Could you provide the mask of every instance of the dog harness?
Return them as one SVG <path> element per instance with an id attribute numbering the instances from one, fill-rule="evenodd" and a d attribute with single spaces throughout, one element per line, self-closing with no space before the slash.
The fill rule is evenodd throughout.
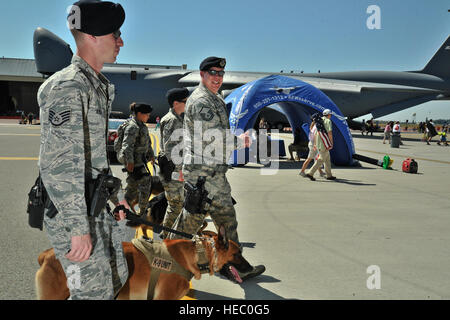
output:
<path id="1" fill-rule="evenodd" d="M 178 263 L 170 254 L 164 242 L 160 241 L 155 241 L 142 237 L 138 239 L 132 239 L 133 245 L 141 252 L 145 255 L 151 268 L 151 272 L 148 289 L 147 298 L 149 300 L 153 299 L 155 288 L 161 273 L 174 273 L 180 275 L 185 278 L 188 282 L 192 280 L 193 274 Z M 195 244 L 196 248 L 198 268 L 199 268 L 201 273 L 210 273 L 210 259 L 213 259 L 213 271 L 218 273 L 218 257 L 214 239 L 195 236 L 192 240 Z M 211 247 L 211 257 L 207 257 L 204 241 L 207 241 Z"/>

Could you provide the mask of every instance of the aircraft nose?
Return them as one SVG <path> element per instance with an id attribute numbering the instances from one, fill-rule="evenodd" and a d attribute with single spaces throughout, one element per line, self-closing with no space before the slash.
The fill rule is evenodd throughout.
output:
<path id="1" fill-rule="evenodd" d="M 33 38 L 33 42 L 35 61 L 38 72 L 45 74 L 51 74 L 62 69 L 70 64 L 73 53 L 68 44 L 63 40 L 48 30 L 40 27 L 35 30 Z"/>

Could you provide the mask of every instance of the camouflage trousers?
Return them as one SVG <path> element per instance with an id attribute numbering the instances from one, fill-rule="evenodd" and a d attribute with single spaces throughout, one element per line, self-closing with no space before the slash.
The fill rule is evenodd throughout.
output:
<path id="1" fill-rule="evenodd" d="M 138 179 L 137 179 L 132 175 L 128 175 L 125 195 L 125 198 L 130 205 L 137 201 L 140 210 L 139 214 L 142 214 L 146 210 L 149 199 L 151 192 L 151 175 L 144 176 Z"/>
<path id="2" fill-rule="evenodd" d="M 96 218 L 89 217 L 90 233 L 93 247 L 90 258 L 83 262 L 73 262 L 64 257 L 71 250 L 71 245 L 70 226 L 65 225 L 62 213 L 51 219 L 45 216 L 44 223 L 49 240 L 55 251 L 56 258 L 60 261 L 68 281 L 67 281 L 70 292 L 70 299 L 75 300 L 110 300 L 114 299 L 127 280 L 128 276 L 128 269 L 126 260 L 123 251 L 122 243 L 125 238 L 125 233 L 111 216 L 103 212 Z"/>
<path id="3" fill-rule="evenodd" d="M 222 225 L 225 227 L 228 238 L 234 241 L 239 245 L 239 240 L 237 230 L 238 223 L 236 217 L 236 212 L 232 203 L 231 188 L 227 179 L 225 173 L 218 173 L 212 177 L 207 175 L 205 187 L 209 194 L 209 196 L 212 200 L 211 204 L 206 208 L 207 214 L 209 214 L 217 230 Z M 177 218 L 173 227 L 176 230 L 192 234 L 196 234 L 199 229 L 202 225 L 205 219 L 206 214 L 188 212 L 184 207 L 181 213 Z M 197 174 L 189 175 L 190 179 L 188 181 L 195 185 L 199 175 Z M 169 234 L 171 239 L 183 238 L 174 234 Z"/>
<path id="4" fill-rule="evenodd" d="M 173 180 L 169 182 L 162 181 L 165 192 L 166 199 L 168 204 L 165 215 L 162 225 L 166 227 L 172 228 L 173 225 L 176 219 L 182 211 L 184 200 L 184 193 L 183 182 Z M 163 237 L 167 237 L 167 231 L 163 231 L 162 234 Z"/>

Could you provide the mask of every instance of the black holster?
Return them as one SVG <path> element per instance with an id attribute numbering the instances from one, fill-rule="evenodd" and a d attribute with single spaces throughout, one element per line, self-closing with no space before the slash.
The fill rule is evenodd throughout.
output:
<path id="1" fill-rule="evenodd" d="M 107 202 L 113 194 L 117 193 L 121 186 L 121 180 L 115 177 L 108 173 L 100 173 L 97 178 L 98 179 L 87 181 L 86 183 L 85 194 L 88 213 L 88 216 L 97 217 L 106 206 Z"/>
<path id="2" fill-rule="evenodd" d="M 30 227 L 40 229 L 42 232 L 43 228 L 43 224 L 45 205 L 48 199 L 48 195 L 42 182 L 40 175 L 39 175 L 31 189 L 28 195 L 27 211 L 28 215 L 28 222 Z"/>
<path id="3" fill-rule="evenodd" d="M 208 193 L 204 187 L 205 182 L 207 177 L 199 177 L 196 186 L 192 185 L 192 184 L 186 180 L 184 186 L 185 194 L 184 207 L 189 213 L 194 214 L 205 214 L 205 206 L 208 201 L 207 197 Z"/>
<path id="4" fill-rule="evenodd" d="M 160 170 L 166 182 L 170 182 L 172 179 L 172 174 L 175 169 L 175 165 L 172 161 L 168 159 L 166 155 L 162 155 L 160 154 L 157 159 Z"/>
<path id="5" fill-rule="evenodd" d="M 144 166 L 140 166 L 134 168 L 133 172 L 129 172 L 125 169 L 124 168 L 123 172 L 127 172 L 129 176 L 136 180 L 140 180 L 142 178 L 146 176 L 150 176 L 150 174 L 146 169 L 146 173 L 142 173 Z"/>

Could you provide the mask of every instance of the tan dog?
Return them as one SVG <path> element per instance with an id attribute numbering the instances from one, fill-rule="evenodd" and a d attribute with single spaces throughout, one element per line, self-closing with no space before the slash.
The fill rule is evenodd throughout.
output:
<path id="1" fill-rule="evenodd" d="M 38 260 L 41 267 L 37 272 L 35 277 L 37 297 L 41 300 L 61 300 L 66 299 L 70 296 L 65 274 L 60 263 L 56 258 L 52 248 L 41 253 Z M 152 269 L 146 257 L 132 243 L 124 242 L 123 246 L 129 270 L 129 276 L 126 283 L 119 293 L 117 299 L 129 300 L 147 299 L 148 288 L 152 274 Z M 207 230 L 199 241 L 204 248 L 209 265 L 209 274 L 212 275 L 219 270 L 227 263 L 241 264 L 245 261 L 237 244 L 226 238 L 225 228 L 220 227 L 219 235 Z M 177 263 L 192 273 L 195 279 L 201 279 L 201 274 L 198 263 L 198 256 L 195 242 L 191 240 L 163 240 L 170 254 Z M 161 273 L 156 283 L 153 299 L 158 300 L 177 300 L 185 296 L 189 290 L 189 280 L 177 274 Z"/>

